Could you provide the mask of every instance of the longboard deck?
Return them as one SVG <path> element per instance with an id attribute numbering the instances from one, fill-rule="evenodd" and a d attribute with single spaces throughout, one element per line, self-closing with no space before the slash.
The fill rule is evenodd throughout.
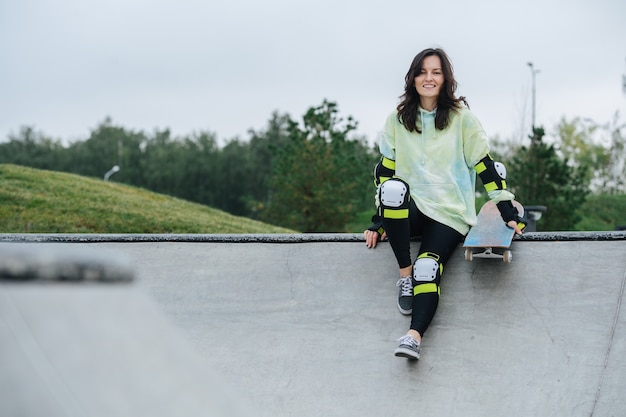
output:
<path id="1" fill-rule="evenodd" d="M 471 228 L 464 242 L 465 254 L 465 258 L 471 261 L 474 256 L 479 257 L 488 257 L 503 258 L 505 262 L 510 262 L 511 258 L 511 251 L 506 250 L 511 246 L 515 231 L 505 224 L 495 203 L 489 201 L 483 205 L 477 216 L 477 224 Z M 516 201 L 512 202 L 517 209 L 520 216 L 523 216 L 524 210 L 522 205 Z"/>

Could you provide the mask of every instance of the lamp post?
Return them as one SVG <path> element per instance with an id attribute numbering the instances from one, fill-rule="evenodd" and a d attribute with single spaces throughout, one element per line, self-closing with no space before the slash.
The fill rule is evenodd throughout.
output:
<path id="1" fill-rule="evenodd" d="M 120 167 L 118 165 L 114 165 L 104 176 L 104 181 L 108 181 L 111 176 L 115 173 L 119 171 L 120 171 Z"/>
<path id="2" fill-rule="evenodd" d="M 532 122 L 531 126 L 532 132 L 530 133 L 534 134 L 535 122 L 535 112 L 536 92 L 535 77 L 538 72 L 540 71 L 534 68 L 534 65 L 531 61 L 526 64 L 530 67 L 532 76 Z"/>

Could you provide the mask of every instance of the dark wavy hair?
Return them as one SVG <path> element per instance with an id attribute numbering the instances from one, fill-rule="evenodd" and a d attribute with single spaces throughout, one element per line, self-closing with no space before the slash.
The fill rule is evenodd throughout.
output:
<path id="1" fill-rule="evenodd" d="M 462 107 L 461 102 L 468 106 L 464 96 L 457 98 L 455 94 L 457 83 L 454 77 L 453 67 L 451 61 L 446 53 L 441 48 L 427 48 L 416 55 L 405 77 L 405 81 L 404 94 L 400 96 L 401 101 L 397 107 L 398 115 L 398 120 L 402 123 L 405 128 L 411 132 L 415 131 L 421 134 L 421 130 L 418 126 L 418 118 L 420 101 L 420 97 L 415 86 L 414 78 L 421 73 L 423 62 L 426 57 L 435 55 L 440 58 L 444 77 L 444 83 L 441 87 L 440 93 L 437 99 L 437 109 L 435 119 L 435 125 L 437 129 L 442 130 L 447 126 L 449 119 L 450 111 L 457 111 Z"/>

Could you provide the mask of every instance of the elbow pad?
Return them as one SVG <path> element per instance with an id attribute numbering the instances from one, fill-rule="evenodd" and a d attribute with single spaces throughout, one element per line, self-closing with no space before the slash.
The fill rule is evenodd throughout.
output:
<path id="1" fill-rule="evenodd" d="M 374 169 L 374 182 L 377 187 L 381 184 L 395 175 L 395 161 L 387 158 L 383 156 L 379 162 L 376 165 Z"/>
<path id="2" fill-rule="evenodd" d="M 487 155 L 474 166 L 475 170 L 481 179 L 485 188 L 488 193 L 499 190 L 506 190 L 506 169 L 503 163 L 493 161 L 490 155 Z"/>

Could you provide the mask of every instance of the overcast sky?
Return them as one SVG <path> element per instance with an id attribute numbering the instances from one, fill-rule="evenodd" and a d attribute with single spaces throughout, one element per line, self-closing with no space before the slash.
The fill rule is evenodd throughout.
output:
<path id="1" fill-rule="evenodd" d="M 589 118 L 601 123 L 608 122 L 618 109 L 626 122 L 626 97 L 622 90 L 622 77 L 626 72 L 626 0 L 530 0 L 515 2 L 496 0 L 399 1 L 325 0 L 310 2 L 280 0 L 2 0 L 0 6 L 0 141 L 26 124 L 63 141 L 84 140 L 107 116 L 124 128 L 148 132 L 169 127 L 175 137 L 206 130 L 216 134 L 221 143 L 237 136 L 247 140 L 249 129 L 262 130 L 275 110 L 299 119 L 309 107 L 321 104 L 323 99 L 337 102 L 341 116 L 353 116 L 359 123 L 358 133 L 374 140 L 388 113 L 394 108 L 403 89 L 403 79 L 414 55 L 425 47 L 440 46 L 450 54 L 459 86 L 457 93 L 466 97 L 490 137 L 511 138 L 530 126 L 532 78 L 529 60 L 539 71 L 536 76 L 536 123 L 551 131 L 563 116 Z"/>

